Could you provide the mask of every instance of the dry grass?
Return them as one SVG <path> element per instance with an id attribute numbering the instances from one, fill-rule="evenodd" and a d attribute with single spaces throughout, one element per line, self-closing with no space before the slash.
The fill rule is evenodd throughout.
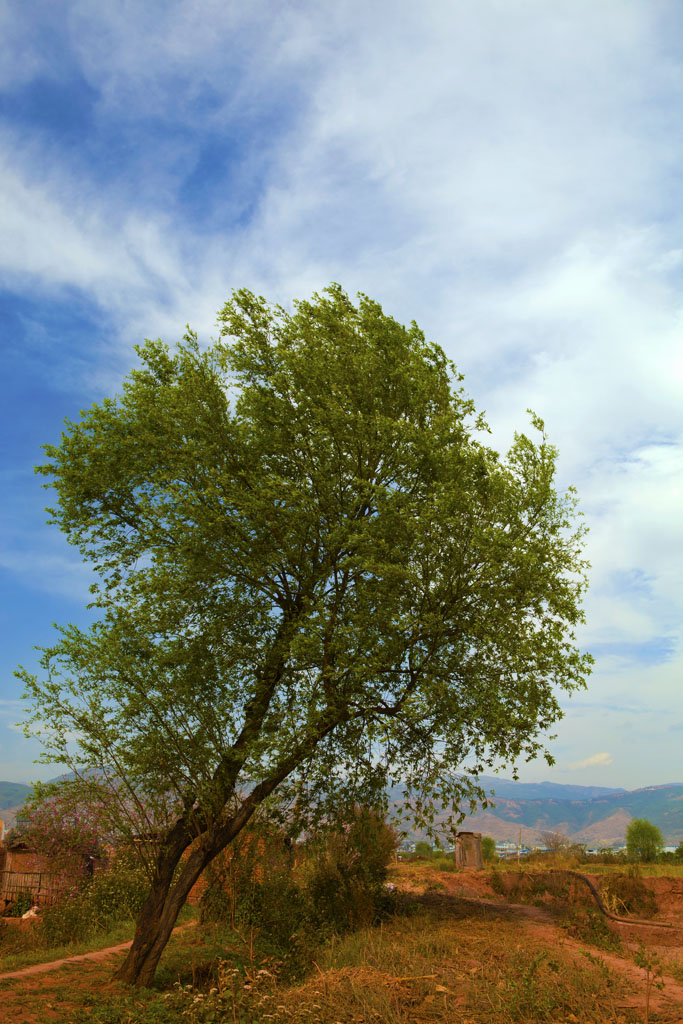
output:
<path id="1" fill-rule="evenodd" d="M 536 855 L 520 859 L 512 858 L 500 859 L 490 866 L 501 872 L 513 871 L 532 872 L 547 869 L 566 869 L 578 871 L 589 875 L 610 874 L 623 874 L 634 868 L 641 877 L 683 877 L 683 864 L 665 863 L 633 863 L 626 861 L 606 864 L 583 861 L 572 854 L 543 855 Z"/>
<path id="2" fill-rule="evenodd" d="M 459 918 L 427 910 L 411 917 L 395 920 L 383 927 L 364 930 L 330 945 L 319 958 L 314 975 L 298 986 L 280 987 L 271 972 L 255 973 L 246 992 L 236 988 L 234 971 L 225 965 L 214 992 L 194 1000 L 185 1019 L 191 1024 L 212 1020 L 290 1024 L 427 1024 L 438 1021 L 461 1024 L 526 1024 L 545 1021 L 587 1024 L 634 1021 L 640 1018 L 620 1006 L 625 996 L 625 984 L 614 976 L 598 956 L 588 955 L 579 962 L 567 953 L 530 937 L 517 922 L 467 915 Z"/>
<path id="3" fill-rule="evenodd" d="M 585 945 L 583 956 L 560 947 L 555 936 L 532 933 L 521 920 L 501 918 L 489 909 L 476 909 L 463 903 L 446 909 L 421 909 L 332 941 L 322 948 L 307 979 L 290 985 L 278 977 L 279 964 L 250 950 L 237 936 L 210 929 L 177 934 L 164 956 L 156 990 L 134 991 L 106 983 L 112 968 L 99 965 L 20 983 L 3 983 L 0 1020 L 63 1024 L 178 1024 L 347 1024 L 529 1024 L 550 1021 L 560 1024 L 634 1024 L 643 1020 L 642 1011 L 632 1008 L 634 991 L 608 968 L 596 948 Z"/>
<path id="4" fill-rule="evenodd" d="M 639 863 L 637 866 L 639 874 L 643 877 L 683 877 L 683 864 L 670 864 L 666 863 L 658 864 Z M 605 865 L 599 864 L 585 863 L 576 870 L 589 874 L 602 874 L 625 873 L 631 865 L 627 863 L 621 865 L 615 864 Z"/>
<path id="5" fill-rule="evenodd" d="M 191 1024 L 391 1024 L 529 1024 L 546 1021 L 569 1024 L 633 1024 L 643 1018 L 637 1011 L 620 1008 L 627 999 L 625 983 L 610 972 L 597 954 L 579 959 L 528 934 L 521 923 L 463 911 L 461 916 L 423 909 L 409 916 L 397 918 L 380 927 L 366 929 L 329 944 L 319 955 L 313 972 L 304 982 L 290 986 L 278 981 L 276 962 L 255 960 L 240 965 L 223 947 L 229 959 L 216 956 L 216 936 L 178 935 L 171 946 L 159 989 L 133 993 L 118 986 L 101 987 L 107 972 L 99 965 L 83 973 L 89 978 L 86 987 L 74 985 L 75 973 L 33 981 L 30 986 L 3 984 L 4 1019 L 67 1022 L 150 1024 L 182 1021 Z M 93 985 L 95 973 L 102 981 Z"/>

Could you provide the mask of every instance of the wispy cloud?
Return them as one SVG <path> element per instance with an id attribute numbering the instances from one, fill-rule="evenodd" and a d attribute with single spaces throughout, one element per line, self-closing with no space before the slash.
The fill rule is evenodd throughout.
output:
<path id="1" fill-rule="evenodd" d="M 588 768 L 603 767 L 607 767 L 612 764 L 612 758 L 610 754 L 606 752 L 599 752 L 588 757 L 580 761 L 575 762 L 569 765 L 569 770 L 579 770 Z"/>
<path id="2" fill-rule="evenodd" d="M 230 288 L 244 285 L 284 303 L 335 280 L 376 297 L 400 320 L 416 319 L 466 373 L 466 386 L 488 414 L 495 444 L 508 444 L 530 405 L 545 417 L 551 439 L 560 448 L 559 484 L 576 483 L 588 521 L 592 584 L 581 641 L 602 653 L 587 699 L 628 707 L 644 692 L 650 705 L 664 709 L 678 698 L 683 590 L 683 458 L 681 248 L 678 123 L 683 94 L 682 21 L 676 5 L 579 0 L 569 9 L 537 0 L 522 4 L 346 3 L 333 9 L 306 1 L 286 7 L 261 0 L 242 6 L 207 0 L 120 6 L 77 0 L 61 6 L 41 1 L 5 6 L 0 14 L 0 90 L 4 90 L 0 176 L 0 287 L 29 304 L 35 363 L 45 351 L 60 352 L 75 394 L 112 392 L 130 360 L 130 346 L 147 335 L 176 340 L 188 320 L 206 340 Z M 84 568 L 15 516 L 8 520 L 1 564 L 22 585 L 75 597 L 84 590 Z M 88 309 L 77 333 L 64 344 L 68 306 Z M 585 749 L 569 712 L 559 731 L 573 749 Z M 613 746 L 613 771 L 626 771 L 633 760 L 629 749 Z M 56 361 L 45 360 L 44 378 L 60 379 Z M 674 755 L 662 738 L 662 766 Z"/>

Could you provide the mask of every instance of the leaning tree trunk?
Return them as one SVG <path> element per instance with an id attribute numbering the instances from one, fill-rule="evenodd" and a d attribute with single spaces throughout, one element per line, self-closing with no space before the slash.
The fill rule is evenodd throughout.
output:
<path id="1" fill-rule="evenodd" d="M 255 791 L 236 816 L 227 822 L 209 827 L 199 835 L 182 818 L 175 826 L 158 856 L 155 879 L 138 919 L 133 943 L 123 964 L 113 975 L 114 979 L 142 987 L 151 986 L 160 959 L 181 910 L 191 889 L 209 863 L 229 844 L 249 820 L 256 804 Z M 189 847 L 190 853 L 174 881 L 174 876 L 179 863 Z M 264 792 L 269 792 L 272 786 L 263 786 Z"/>
<path id="2" fill-rule="evenodd" d="M 138 986 L 151 986 L 160 958 L 171 934 L 178 915 L 192 887 L 208 864 L 230 843 L 246 824 L 262 799 L 270 793 L 282 776 L 278 776 L 258 785 L 242 806 L 239 812 L 226 822 L 215 823 L 198 834 L 196 828 L 196 817 L 192 828 L 188 818 L 181 818 L 172 829 L 157 858 L 155 878 L 137 922 L 133 943 L 123 964 L 113 975 L 114 979 Z M 177 867 L 188 848 L 190 853 L 174 881 Z"/>
<path id="3" fill-rule="evenodd" d="M 132 945 L 124 962 L 113 975 L 114 979 L 133 985 L 144 987 L 151 985 L 161 956 L 169 939 L 178 916 L 192 887 L 214 854 L 205 849 L 198 848 L 192 851 L 175 882 L 173 876 L 176 867 L 189 842 L 176 856 L 167 854 L 159 858 L 158 875 L 153 884 L 138 919 Z"/>
<path id="4" fill-rule="evenodd" d="M 198 833 L 196 815 L 191 819 L 188 815 L 178 820 L 160 851 L 155 878 L 138 920 L 133 943 L 123 964 L 114 974 L 114 978 L 136 986 L 148 986 L 152 983 L 155 971 L 179 913 L 192 887 L 208 864 L 227 847 L 247 824 L 257 808 L 335 726 L 339 720 L 336 714 L 321 720 L 318 731 L 294 748 L 270 777 L 258 783 L 245 800 L 236 814 L 227 820 L 204 823 L 204 830 Z M 189 847 L 191 852 L 174 882 L 174 874 L 183 855 Z"/>

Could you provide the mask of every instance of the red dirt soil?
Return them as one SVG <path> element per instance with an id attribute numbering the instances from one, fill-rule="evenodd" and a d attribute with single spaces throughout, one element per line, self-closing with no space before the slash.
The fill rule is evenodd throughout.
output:
<path id="1" fill-rule="evenodd" d="M 507 902 L 492 890 L 488 872 L 442 872 L 408 864 L 398 866 L 391 872 L 391 881 L 402 891 L 413 893 L 421 903 L 461 912 L 464 904 L 475 913 L 484 913 L 493 920 L 498 916 L 514 916 L 528 933 L 553 947 L 559 947 L 579 962 L 585 961 L 587 945 L 569 937 L 546 908 Z M 59 1000 L 59 987 L 64 985 L 64 971 L 69 972 L 69 989 L 85 991 L 96 985 L 100 990 L 111 985 L 109 958 L 125 951 L 129 944 L 125 944 L 1 975 L 0 1022 L 20 1022 L 24 1024 L 47 1024 L 65 1020 L 53 998 Z M 665 929 L 650 929 L 611 923 L 628 949 L 634 951 L 642 941 L 648 951 L 663 955 L 670 961 L 683 967 L 683 879 L 646 879 L 656 895 L 662 917 L 681 926 L 672 929 L 669 937 L 678 941 L 664 947 L 662 940 Z M 665 974 L 663 991 L 653 990 L 650 995 L 650 1008 L 660 1024 L 683 1024 L 683 984 Z M 627 956 L 595 950 L 593 954 L 613 971 L 628 981 L 633 988 L 633 995 L 622 1005 L 642 1010 L 645 1004 L 644 972 Z"/>
<path id="2" fill-rule="evenodd" d="M 529 933 L 551 946 L 562 948 L 580 961 L 585 959 L 586 944 L 571 938 L 557 924 L 549 910 L 536 906 L 508 902 L 491 887 L 491 872 L 444 872 L 409 864 L 398 864 L 391 872 L 391 880 L 400 890 L 416 895 L 421 903 L 447 910 L 450 905 L 455 909 L 465 903 L 494 917 L 500 915 L 518 917 Z M 628 954 L 624 955 L 596 950 L 595 954 L 612 970 L 635 986 L 634 994 L 625 1006 L 645 1009 L 645 973 L 629 956 L 641 948 L 683 968 L 683 878 L 644 878 L 645 885 L 656 895 L 658 910 L 657 920 L 674 925 L 671 929 L 607 922 L 621 940 Z M 683 984 L 671 976 L 663 975 L 664 989 L 650 992 L 650 1009 L 659 1015 L 658 1021 L 670 1024 L 683 1024 Z M 589 876 L 599 888 L 605 876 Z"/>

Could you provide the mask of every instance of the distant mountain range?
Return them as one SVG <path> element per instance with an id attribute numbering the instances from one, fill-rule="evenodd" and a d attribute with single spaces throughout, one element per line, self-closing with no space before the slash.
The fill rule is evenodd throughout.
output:
<path id="1" fill-rule="evenodd" d="M 590 847 L 618 845 L 624 842 L 627 827 L 632 818 L 646 818 L 661 829 L 668 845 L 676 845 L 683 840 L 683 783 L 644 788 L 632 791 L 602 787 L 564 785 L 553 783 L 524 783 L 482 775 L 480 782 L 485 791 L 494 793 L 489 808 L 480 810 L 465 819 L 459 828 L 481 832 L 499 841 L 508 840 L 518 841 L 521 828 L 522 842 L 529 844 L 539 843 L 543 831 L 562 833 L 573 842 L 585 843 Z M 0 781 L 0 817 L 8 828 L 13 823 L 17 809 L 31 792 L 31 785 Z M 403 799 L 400 787 L 394 787 L 389 793 L 392 804 L 399 806 Z M 445 820 L 449 812 L 444 811 L 437 816 L 437 822 Z M 420 833 L 411 833 L 412 838 L 420 838 Z"/>
<path id="2" fill-rule="evenodd" d="M 673 784 L 630 791 L 600 787 L 565 786 L 552 783 L 527 784 L 490 777 L 483 777 L 479 780 L 486 791 L 494 790 L 490 806 L 466 818 L 459 828 L 483 833 L 499 841 L 508 840 L 518 841 L 521 832 L 523 843 L 534 845 L 542 840 L 541 833 L 545 831 L 566 835 L 570 841 L 587 844 L 590 848 L 623 844 L 627 827 L 632 818 L 646 818 L 660 828 L 668 845 L 676 845 L 683 840 L 683 784 Z M 401 799 L 397 788 L 391 793 L 393 803 L 400 804 Z M 437 822 L 445 820 L 449 812 L 444 811 L 436 817 Z"/>
<path id="3" fill-rule="evenodd" d="M 567 785 L 548 782 L 536 783 L 524 783 L 492 776 L 481 775 L 480 784 L 485 791 L 495 793 L 494 799 L 499 797 L 520 800 L 534 800 L 557 799 L 583 801 L 605 796 L 627 792 L 627 790 L 593 786 Z"/>

